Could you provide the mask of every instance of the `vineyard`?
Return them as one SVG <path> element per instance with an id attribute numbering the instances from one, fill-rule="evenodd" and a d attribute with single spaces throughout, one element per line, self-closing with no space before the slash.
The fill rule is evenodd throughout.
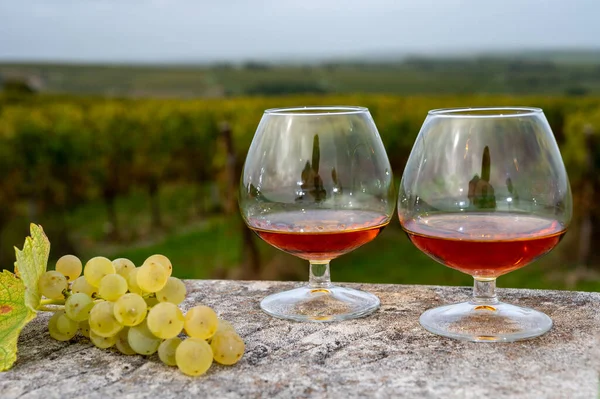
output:
<path id="1" fill-rule="evenodd" d="M 18 244 L 31 221 L 42 224 L 54 245 L 52 253 L 54 257 L 70 252 L 83 256 L 104 251 L 106 256 L 125 255 L 142 260 L 147 253 L 163 252 L 179 264 L 188 265 L 179 277 L 238 276 L 277 278 L 304 278 L 303 266 L 246 236 L 235 206 L 235 192 L 240 169 L 263 110 L 267 108 L 298 105 L 363 105 L 370 109 L 386 147 L 395 175 L 399 179 L 417 133 L 429 109 L 456 106 L 525 105 L 543 108 L 559 143 L 571 181 L 575 199 L 575 219 L 570 232 L 556 252 L 536 266 L 517 272 L 505 279 L 513 285 L 590 289 L 600 289 L 600 255 L 594 255 L 592 250 L 600 241 L 600 213 L 594 206 L 600 199 L 600 98 L 555 97 L 465 96 L 405 97 L 376 95 L 308 96 L 198 100 L 113 99 L 32 95 L 23 97 L 0 97 L 0 260 L 6 269 L 12 264 L 14 245 Z M 468 283 L 468 279 L 429 261 L 406 241 L 396 224 L 370 245 L 337 261 L 341 265 L 335 279 L 398 283 Z M 255 275 L 239 273 L 247 265 L 244 244 L 250 239 L 257 248 L 264 270 Z M 421 270 L 412 277 L 409 267 L 400 264 L 400 260 L 426 265 L 427 275 Z M 362 265 L 371 264 L 380 272 L 371 275 Z M 541 276 L 542 267 L 550 280 L 531 282 Z M 282 269 L 281 264 L 293 265 Z"/>

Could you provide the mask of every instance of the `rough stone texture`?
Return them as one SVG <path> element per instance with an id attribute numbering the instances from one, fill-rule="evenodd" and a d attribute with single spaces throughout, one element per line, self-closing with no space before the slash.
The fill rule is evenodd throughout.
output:
<path id="1" fill-rule="evenodd" d="M 335 397 L 506 398 L 597 398 L 599 386 L 598 337 L 600 333 L 600 293 L 527 290 L 499 290 L 499 294 L 509 302 L 542 310 L 554 319 L 554 327 L 548 334 L 530 341 L 509 344 L 491 343 L 466 343 L 438 337 L 423 330 L 418 323 L 418 317 L 425 309 L 446 303 L 462 301 L 470 295 L 470 288 L 454 287 L 348 284 L 374 293 L 381 298 L 381 310 L 364 319 L 333 324 L 318 324 L 290 322 L 269 317 L 259 310 L 259 300 L 267 294 L 296 286 L 292 283 L 221 281 L 187 281 L 189 297 L 184 304 L 184 309 L 200 303 L 209 305 L 238 328 L 247 345 L 246 355 L 235 367 L 213 366 L 204 377 L 188 378 L 174 368 L 165 367 L 156 357 L 124 356 L 114 351 L 97 349 L 82 337 L 67 343 L 54 341 L 47 332 L 48 314 L 41 315 L 24 330 L 19 342 L 19 358 L 13 370 L 0 374 L 0 398 L 113 398 L 262 397 L 277 398 L 300 397 Z"/>

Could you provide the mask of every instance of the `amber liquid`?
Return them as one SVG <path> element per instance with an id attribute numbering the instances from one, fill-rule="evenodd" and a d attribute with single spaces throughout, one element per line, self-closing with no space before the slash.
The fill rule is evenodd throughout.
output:
<path id="1" fill-rule="evenodd" d="M 511 213 L 471 213 L 469 214 L 442 214 L 425 216 L 403 222 L 403 227 L 411 240 L 419 249 L 440 263 L 473 276 L 483 278 L 493 278 L 525 266 L 553 249 L 560 241 L 566 231 L 565 227 L 556 220 L 533 216 Z"/>
<path id="2" fill-rule="evenodd" d="M 351 251 L 373 240 L 389 222 L 388 217 L 378 213 L 365 211 L 309 210 L 305 212 L 299 211 L 274 213 L 255 218 L 250 218 L 247 223 L 251 229 L 266 242 L 281 250 L 307 260 L 331 260 L 343 254 Z"/>

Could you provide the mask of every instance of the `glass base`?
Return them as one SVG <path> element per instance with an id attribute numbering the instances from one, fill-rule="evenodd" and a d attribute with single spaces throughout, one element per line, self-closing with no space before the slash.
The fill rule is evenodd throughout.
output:
<path id="1" fill-rule="evenodd" d="M 379 298 L 370 293 L 353 289 L 336 286 L 331 286 L 327 288 L 313 288 L 306 286 L 295 289 L 278 293 L 268 296 L 261 301 L 260 305 L 263 311 L 272 316 L 284 319 L 313 322 L 331 322 L 352 319 L 367 316 L 379 308 L 380 304 Z"/>
<path id="2" fill-rule="evenodd" d="M 439 335 L 460 340 L 478 342 L 511 342 L 533 338 L 543 334 L 552 328 L 552 320 L 544 313 L 531 309 L 500 302 L 489 304 L 480 304 L 472 302 L 464 302 L 431 309 L 423 313 L 420 318 L 420 323 L 426 330 Z"/>

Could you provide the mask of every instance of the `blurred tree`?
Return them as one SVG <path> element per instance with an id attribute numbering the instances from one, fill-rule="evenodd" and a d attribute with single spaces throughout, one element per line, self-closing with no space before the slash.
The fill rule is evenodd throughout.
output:
<path id="1" fill-rule="evenodd" d="M 90 148 L 92 152 L 90 160 L 92 174 L 107 208 L 108 224 L 106 231 L 109 238 L 117 239 L 120 235 L 119 224 L 116 209 L 116 201 L 117 197 L 129 191 L 133 182 L 132 175 L 134 168 L 134 157 L 150 139 L 142 134 L 143 129 L 140 122 L 132 114 L 132 110 L 122 104 L 114 102 L 92 107 L 89 111 L 87 121 L 91 133 Z"/>
<path id="2" fill-rule="evenodd" d="M 13 96 L 28 95 L 36 93 L 36 90 L 30 85 L 26 79 L 20 78 L 5 78 L 2 80 L 0 80 L 5 95 Z"/>
<path id="3" fill-rule="evenodd" d="M 171 110 L 164 121 L 164 134 L 172 138 L 173 145 L 170 172 L 173 178 L 192 182 L 196 187 L 196 201 L 194 208 L 197 214 L 211 210 L 215 207 L 211 200 L 210 185 L 216 178 L 217 173 L 215 159 L 218 155 L 218 141 L 219 131 L 214 115 L 194 105 L 186 105 Z"/>
<path id="4" fill-rule="evenodd" d="M 327 88 L 317 82 L 304 81 L 296 82 L 283 80 L 281 81 L 273 81 L 257 83 L 246 90 L 246 94 L 251 95 L 281 95 L 304 94 L 323 94 L 328 92 Z"/>

